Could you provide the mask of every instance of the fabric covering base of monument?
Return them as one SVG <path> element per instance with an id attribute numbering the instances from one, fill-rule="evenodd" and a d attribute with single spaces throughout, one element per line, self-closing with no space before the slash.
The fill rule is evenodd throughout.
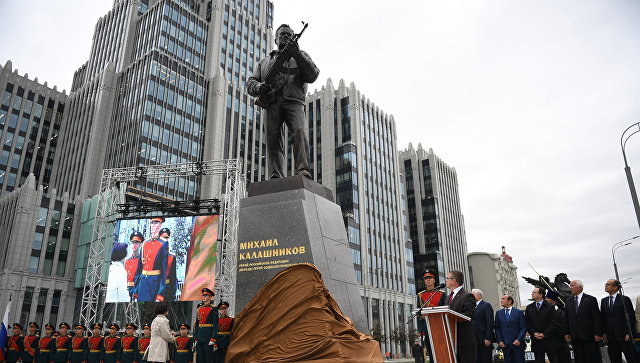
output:
<path id="1" fill-rule="evenodd" d="M 280 272 L 261 288 L 257 294 L 235 319 L 231 341 L 226 357 L 226 362 L 293 362 L 297 361 L 314 362 L 383 362 L 379 344 L 372 337 L 357 331 L 350 319 L 343 314 L 324 284 L 320 272 L 313 264 L 296 264 Z"/>

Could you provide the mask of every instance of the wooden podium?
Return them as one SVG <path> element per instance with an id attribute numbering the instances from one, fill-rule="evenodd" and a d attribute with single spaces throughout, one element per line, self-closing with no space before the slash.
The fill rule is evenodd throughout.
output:
<path id="1" fill-rule="evenodd" d="M 434 363 L 456 363 L 457 337 L 457 322 L 462 321 L 470 321 L 470 318 L 452 310 L 447 306 L 420 308 L 420 314 L 425 318 L 429 340 L 433 355 Z"/>

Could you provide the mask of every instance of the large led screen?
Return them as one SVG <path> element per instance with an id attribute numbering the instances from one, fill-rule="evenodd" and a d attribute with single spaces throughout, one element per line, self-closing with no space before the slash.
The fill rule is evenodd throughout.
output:
<path id="1" fill-rule="evenodd" d="M 114 236 L 114 241 L 109 260 L 109 271 L 105 303 L 119 302 L 196 301 L 201 299 L 201 289 L 205 287 L 214 288 L 219 215 L 163 218 L 158 217 L 139 219 L 117 220 Z"/>

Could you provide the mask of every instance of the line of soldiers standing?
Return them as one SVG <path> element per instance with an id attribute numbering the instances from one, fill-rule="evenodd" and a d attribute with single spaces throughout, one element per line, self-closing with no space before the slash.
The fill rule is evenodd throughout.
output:
<path id="1" fill-rule="evenodd" d="M 142 357 L 150 341 L 151 329 L 149 324 L 144 325 L 143 329 L 144 335 L 138 338 L 133 334 L 137 329 L 136 325 L 132 323 L 127 325 L 124 337 L 118 337 L 119 325 L 114 323 L 109 326 L 109 336 L 101 336 L 103 324 L 97 323 L 92 326 L 92 333 L 90 337 L 85 336 L 86 328 L 83 324 L 76 324 L 74 328 L 75 336 L 69 335 L 70 325 L 64 322 L 59 325 L 59 332 L 54 333 L 54 326 L 50 324 L 45 324 L 45 336 L 41 337 L 36 334 L 38 324 L 30 321 L 28 335 L 22 336 L 22 326 L 18 323 L 13 324 L 13 333 L 7 342 L 8 349 L 7 362 L 29 362 L 48 363 L 52 362 L 63 363 L 69 362 L 74 363 L 92 362 L 97 363 L 122 363 L 145 362 Z"/>
<path id="2" fill-rule="evenodd" d="M 477 301 L 472 320 L 477 342 L 476 362 L 491 362 L 495 341 L 504 354 L 504 362 L 525 362 L 526 334 L 530 338 L 536 362 L 544 363 L 546 355 L 550 363 L 560 363 L 571 362 L 569 347 L 573 349 L 575 362 L 586 363 L 602 362 L 599 344 L 606 343 L 608 347 L 608 355 L 612 363 L 622 363 L 623 353 L 628 363 L 639 362 L 633 347 L 634 335 L 636 331 L 636 319 L 630 298 L 619 293 L 621 283 L 613 278 L 605 282 L 605 291 L 608 295 L 601 299 L 599 308 L 597 298 L 583 293 L 583 283 L 579 280 L 571 280 L 570 287 L 572 296 L 562 302 L 557 292 L 536 285 L 531 294 L 533 302 L 528 305 L 524 311 L 513 307 L 514 299 L 508 295 L 503 296 L 500 303 L 503 308 L 494 313 L 491 305 L 482 299 L 482 291 L 474 288 L 471 292 Z M 437 300 L 441 298 L 442 293 L 435 288 L 436 274 L 428 269 L 423 276 L 427 289 L 419 293 L 419 304 L 427 306 L 438 306 Z M 423 319 L 419 319 L 419 328 L 423 338 L 423 345 L 431 357 L 432 353 Z M 420 356 L 421 348 L 416 341 L 414 356 Z"/>
<path id="3" fill-rule="evenodd" d="M 133 323 L 127 324 L 124 337 L 117 336 L 120 329 L 117 323 L 109 324 L 109 336 L 101 336 L 103 325 L 98 323 L 92 325 L 92 336 L 85 337 L 86 328 L 82 323 L 74 326 L 75 336 L 69 335 L 70 325 L 64 322 L 59 325 L 59 333 L 54 334 L 54 325 L 45 324 L 45 336 L 41 337 L 36 334 L 39 328 L 38 324 L 32 321 L 26 336 L 22 335 L 23 326 L 18 323 L 13 324 L 13 331 L 7 342 L 7 362 L 68 363 L 146 363 L 145 354 L 151 338 L 151 324 L 143 325 L 143 337 L 138 337 L 134 334 L 138 327 Z M 175 363 L 189 363 L 194 361 L 194 345 L 198 357 L 204 357 L 196 361 L 207 363 L 223 363 L 230 342 L 233 318 L 228 316 L 229 302 L 220 302 L 216 307 L 212 303 L 214 292 L 205 287 L 202 291 L 203 304 L 199 304 L 193 337 L 189 335 L 189 324 L 179 324 L 179 333 L 171 347 L 171 361 Z"/>

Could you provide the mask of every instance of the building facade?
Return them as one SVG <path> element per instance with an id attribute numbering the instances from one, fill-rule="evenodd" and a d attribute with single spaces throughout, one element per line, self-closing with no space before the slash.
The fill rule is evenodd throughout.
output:
<path id="1" fill-rule="evenodd" d="M 216 23 L 212 23 L 219 11 L 212 10 L 211 2 L 169 0 L 132 2 L 115 0 L 113 9 L 97 21 L 89 60 L 75 72 L 69 101 L 64 144 L 54 182 L 58 189 L 86 197 L 95 194 L 99 189 L 102 169 L 110 168 L 180 163 L 214 159 L 215 145 L 221 145 L 223 130 L 219 128 L 224 101 L 225 82 L 217 64 L 212 62 L 208 55 L 213 54 L 214 38 L 219 37 Z M 141 191 L 177 199 L 194 199 L 200 195 L 199 177 L 180 177 L 175 179 L 139 180 L 129 185 Z M 205 140 L 209 140 L 212 145 L 205 147 Z"/>
<path id="2" fill-rule="evenodd" d="M 261 59 L 267 56 L 274 46 L 273 27 L 273 3 L 269 0 L 216 0 L 214 6 L 220 17 L 215 31 L 220 35 L 216 37 L 211 56 L 212 63 L 220 67 L 227 82 L 225 106 L 222 117 L 224 125 L 224 141 L 221 145 L 222 153 L 217 157 L 227 159 L 239 159 L 243 161 L 244 174 L 248 183 L 267 179 L 269 175 L 266 162 L 266 133 L 261 108 L 255 105 L 254 99 L 246 93 L 246 82 Z"/>
<path id="3" fill-rule="evenodd" d="M 418 292 L 425 288 L 421 277 L 424 269 L 431 269 L 437 272 L 439 283 L 444 283 L 447 272 L 457 270 L 463 272 L 465 281 L 469 282 L 469 271 L 467 261 L 467 246 L 464 220 L 461 210 L 457 174 L 455 168 L 449 166 L 436 155 L 432 149 L 425 150 L 420 143 L 416 150 L 411 143 L 408 148 L 400 153 L 400 159 L 403 165 L 407 200 L 407 208 L 410 236 L 412 243 L 414 262 L 414 274 Z"/>
<path id="4" fill-rule="evenodd" d="M 336 90 L 330 78 L 320 90 L 308 95 L 306 114 L 308 119 L 312 175 L 314 179 L 333 191 L 336 197 L 336 203 L 341 206 L 357 281 L 361 286 L 361 294 L 370 328 L 378 331 L 384 338 L 381 342 L 381 349 L 396 354 L 406 354 L 410 343 L 405 339 L 395 339 L 400 331 L 406 333 L 407 321 L 415 304 L 416 298 L 408 283 L 407 268 L 411 264 L 406 257 L 411 248 L 405 237 L 402 220 L 400 179 L 396 139 L 396 125 L 392 115 L 387 114 L 362 94 L 352 82 L 348 87 L 342 79 Z"/>
<path id="5" fill-rule="evenodd" d="M 517 268 L 513 262 L 512 257 L 505 252 L 505 247 L 503 246 L 501 255 L 484 252 L 475 252 L 469 253 L 468 258 L 469 267 L 471 278 L 471 287 L 482 290 L 484 300 L 492 304 L 494 311 L 500 309 L 500 298 L 504 295 L 511 295 L 514 300 L 514 306 L 519 307 L 521 306 L 517 273 Z"/>
<path id="6" fill-rule="evenodd" d="M 71 320 L 76 293 L 73 288 L 74 262 L 76 249 L 72 246 L 71 240 L 77 240 L 79 218 L 75 202 L 65 193 L 61 195 L 51 188 L 46 192 L 43 185 L 37 185 L 34 174 L 28 176 L 24 183 L 11 193 L 0 196 L 0 309 L 4 310 L 11 298 L 12 305 L 8 321 L 18 322 L 25 326 L 30 321 L 36 321 L 41 327 L 45 323 L 51 323 L 57 327 L 60 322 Z"/>
<path id="7" fill-rule="evenodd" d="M 11 61 L 7 61 L 4 67 L 0 66 L 0 90 L 2 94 L 2 99 L 0 105 L 0 196 L 8 194 L 24 183 L 29 175 L 33 173 L 37 185 L 43 185 L 44 191 L 48 190 L 54 168 L 54 161 L 58 148 L 59 136 L 67 98 L 66 91 L 59 92 L 56 86 L 49 88 L 46 82 L 42 84 L 38 83 L 38 79 L 30 80 L 27 73 L 23 77 L 14 69 Z"/>
<path id="8" fill-rule="evenodd" d="M 143 168 L 149 165 L 194 162 L 227 158 L 241 158 L 251 181 L 264 179 L 266 149 L 261 114 L 244 89 L 246 80 L 259 59 L 265 57 L 273 44 L 272 27 L 273 4 L 267 0 L 143 0 L 139 1 L 115 0 L 112 9 L 97 21 L 88 60 L 75 71 L 61 135 L 61 151 L 57 157 L 52 182 L 58 190 L 86 199 L 96 195 L 100 189 L 102 170 L 106 168 L 135 167 Z M 127 187 L 137 195 L 184 200 L 219 197 L 222 187 L 209 177 L 193 176 L 150 180 L 142 179 L 128 183 Z M 82 203 L 83 233 L 80 240 L 72 241 L 77 248 L 76 288 L 82 287 L 89 247 L 91 242 L 95 202 Z"/>

